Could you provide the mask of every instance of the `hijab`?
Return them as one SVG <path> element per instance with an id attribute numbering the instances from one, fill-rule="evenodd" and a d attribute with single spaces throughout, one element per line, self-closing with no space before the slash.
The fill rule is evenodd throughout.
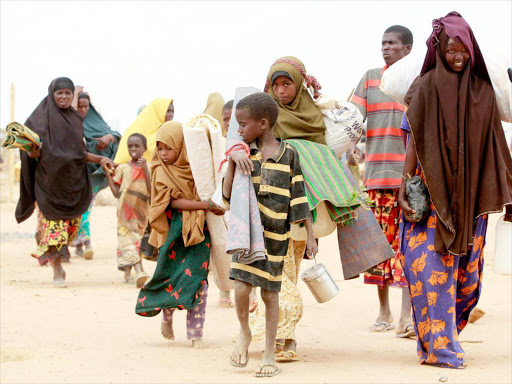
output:
<path id="1" fill-rule="evenodd" d="M 83 126 L 85 139 L 88 152 L 109 158 L 113 160 L 116 154 L 121 136 L 121 134 L 112 130 L 92 104 L 89 95 L 86 93 L 81 93 L 78 97 L 78 99 L 86 98 L 89 102 L 89 110 L 83 121 Z M 87 163 L 87 168 L 91 179 L 92 189 L 94 191 L 103 189 L 109 184 L 103 169 L 99 164 L 93 163 Z M 96 139 L 108 134 L 110 134 L 115 138 L 115 142 L 110 142 L 108 146 L 102 150 L 97 150 L 98 141 Z"/>
<path id="2" fill-rule="evenodd" d="M 177 160 L 171 164 L 165 164 L 158 155 L 158 148 L 154 150 L 151 162 L 151 205 L 149 221 L 153 230 L 150 237 L 150 244 L 160 248 L 164 243 L 168 234 L 169 226 L 166 211 L 171 200 L 182 199 L 200 201 L 195 185 L 185 145 L 182 124 L 174 121 L 168 121 L 161 126 L 156 135 L 156 140 L 165 144 L 177 152 Z M 205 237 L 204 233 L 205 215 L 204 210 L 188 211 L 182 210 L 183 220 L 182 234 L 185 247 L 194 245 L 203 241 Z"/>
<path id="3" fill-rule="evenodd" d="M 275 136 L 282 139 L 301 139 L 308 140 L 323 144 L 326 144 L 325 137 L 325 125 L 322 114 L 315 104 L 307 89 L 303 86 L 305 81 L 307 86 L 313 86 L 315 93 L 315 98 L 320 95 L 319 90 L 320 86 L 314 77 L 306 74 L 306 70 L 303 63 L 299 59 L 290 56 L 286 56 L 276 60 L 269 70 L 265 87 L 265 91 L 276 101 L 279 107 L 279 116 L 274 129 Z M 282 104 L 274 93 L 272 87 L 273 75 L 277 72 L 285 72 L 295 85 L 296 91 L 296 96 L 292 103 L 286 105 Z"/>
<path id="4" fill-rule="evenodd" d="M 165 117 L 170 104 L 173 102 L 173 99 L 167 98 L 157 98 L 150 102 L 138 115 L 136 119 L 123 135 L 114 161 L 117 163 L 128 163 L 131 159 L 127 147 L 127 141 L 129 136 L 134 133 L 139 133 L 145 136 L 147 140 L 147 149 L 143 157 L 150 163 L 153 152 L 156 146 L 156 135 L 159 128 L 165 121 Z"/>
<path id="5" fill-rule="evenodd" d="M 434 20 L 432 34 L 427 41 L 428 50 L 421 74 L 412 85 L 405 100 L 408 107 L 406 114 L 416 147 L 417 158 L 423 170 L 428 188 L 437 213 L 436 231 L 434 244 L 436 252 L 443 254 L 465 255 L 472 244 L 474 225 L 477 218 L 487 213 L 500 212 L 505 205 L 512 204 L 512 164 L 496 104 L 495 96 L 481 51 L 470 27 L 460 14 L 451 11 L 446 17 Z M 444 60 L 449 38 L 459 40 L 470 53 L 470 63 L 459 73 L 453 72 Z"/>
<path id="6" fill-rule="evenodd" d="M 81 216 L 88 208 L 91 201 L 91 186 L 86 166 L 87 151 L 84 141 L 82 122 L 81 116 L 71 106 L 63 110 L 57 106 L 54 95 L 55 88 L 75 90 L 71 80 L 67 78 L 58 78 L 53 80 L 48 89 L 48 94 L 35 109 L 24 124 L 38 134 L 42 141 L 41 156 L 38 160 L 30 158 L 26 152 L 21 151 L 21 165 L 20 198 L 16 208 L 16 218 L 19 223 L 25 220 L 33 213 L 35 201 L 46 219 L 50 220 L 67 219 L 73 219 Z"/>
<path id="7" fill-rule="evenodd" d="M 222 113 L 224 102 L 223 98 L 220 93 L 212 93 L 208 96 L 207 105 L 203 113 L 208 114 L 217 120 L 221 126 L 223 120 Z"/>

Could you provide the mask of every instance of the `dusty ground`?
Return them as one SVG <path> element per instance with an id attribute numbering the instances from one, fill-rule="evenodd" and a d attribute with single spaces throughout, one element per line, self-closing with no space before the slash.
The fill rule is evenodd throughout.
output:
<path id="1" fill-rule="evenodd" d="M 377 316 L 378 305 L 375 288 L 363 285 L 362 279 L 343 282 L 336 241 L 333 235 L 321 241 L 319 258 L 338 282 L 341 293 L 327 304 L 317 304 L 303 282 L 299 282 L 305 302 L 304 315 L 297 330 L 300 361 L 281 365 L 283 373 L 273 379 L 256 379 L 252 374 L 261 357 L 262 344 L 252 344 L 249 366 L 243 370 L 229 366 L 229 356 L 232 349 L 231 339 L 238 322 L 234 310 L 216 307 L 218 291 L 212 284 L 205 329 L 206 350 L 193 350 L 185 338 L 185 312 L 176 315 L 176 342 L 168 342 L 161 337 L 159 331 L 160 317 L 144 318 L 133 314 L 138 290 L 133 286 L 124 284 L 115 264 L 115 206 L 94 206 L 92 218 L 92 232 L 95 255 L 92 261 L 74 257 L 66 267 L 69 289 L 51 288 L 51 268 L 42 268 L 29 254 L 35 247 L 33 236 L 35 221 L 34 217 L 18 226 L 14 219 L 14 205 L 3 203 L 0 207 L 1 349 L 0 382 L 5 383 L 99 383 L 227 382 L 277 382 L 281 383 L 324 382 L 434 383 L 444 376 L 452 383 L 512 383 L 511 322 L 512 277 L 495 274 L 492 269 L 495 217 L 490 221 L 483 293 L 479 307 L 488 312 L 479 322 L 469 325 L 461 336 L 469 367 L 465 370 L 451 370 L 419 365 L 416 355 L 416 341 L 395 338 L 393 331 L 379 334 L 368 332 L 368 327 Z M 391 299 L 395 317 L 399 317 L 400 293 L 393 289 Z M 146 270 L 154 271 L 155 263 L 145 262 Z M 305 261 L 302 268 L 312 263 Z"/>

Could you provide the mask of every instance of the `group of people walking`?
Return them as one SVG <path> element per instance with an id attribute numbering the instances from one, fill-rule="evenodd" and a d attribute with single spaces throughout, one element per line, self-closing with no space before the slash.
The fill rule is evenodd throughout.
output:
<path id="1" fill-rule="evenodd" d="M 360 191 L 347 167 L 325 145 L 325 121 L 315 102 L 320 87 L 315 78 L 307 74 L 304 64 L 295 57 L 283 57 L 274 62 L 267 76 L 265 90 L 225 103 L 208 103 L 207 112 L 220 122 L 229 143 L 238 140 L 236 146 L 228 148 L 221 186 L 222 200 L 201 201 L 191 167 L 182 124 L 175 121 L 173 99 L 157 99 L 145 106 L 123 136 L 111 130 L 93 106 L 87 94 L 75 95 L 75 86 L 68 78 L 57 78 L 49 85 L 48 94 L 24 124 L 40 135 L 43 146 L 37 151 L 22 154 L 21 193 L 15 216 L 20 223 L 33 213 L 36 203 L 41 215 L 38 250 L 32 255 L 42 264 L 53 265 L 55 287 L 66 286 L 66 275 L 61 263 L 70 257 L 69 246 L 77 246 L 76 254 L 92 257 L 89 221 L 93 198 L 106 185 L 118 199 L 117 264 L 127 281 L 134 279 L 140 290 L 136 303 L 136 314 L 152 317 L 162 312 L 161 334 L 174 340 L 173 317 L 176 309 L 187 310 L 187 337 L 195 348 L 204 348 L 203 332 L 208 294 L 212 229 L 206 225 L 206 213 L 222 216 L 228 207 L 239 207 L 235 191 L 242 176 L 250 180 L 260 219 L 263 253 L 233 252 L 231 265 L 216 267 L 234 280 L 234 299 L 240 328 L 230 362 L 235 368 L 248 366 L 250 341 L 265 337 L 265 352 L 255 374 L 260 377 L 276 376 L 282 369 L 275 362 L 297 360 L 296 327 L 304 311 L 297 283 L 301 259 L 314 257 L 323 243 L 315 236 L 316 200 L 324 201 L 339 233 L 360 226 L 364 201 L 354 198 Z M 360 264 L 350 278 L 364 273 L 364 283 L 378 286 L 379 315 L 369 330 L 381 333 L 395 328 L 389 301 L 389 285 L 402 289 L 401 313 L 396 328 L 397 337 L 416 337 L 420 363 L 456 368 L 465 368 L 464 352 L 457 340 L 480 296 L 487 215 L 506 209 L 506 220 L 512 221 L 512 160 L 505 139 L 491 82 L 479 46 L 468 23 L 457 13 L 453 12 L 434 21 L 421 74 L 410 87 L 404 106 L 379 91 L 382 73 L 413 50 L 413 34 L 404 26 L 392 26 L 385 31 L 381 41 L 385 67 L 366 71 L 351 100 L 367 122 L 364 179 L 381 238 L 369 239 L 392 249 L 393 257 L 377 257 Z M 406 194 L 407 179 L 417 175 L 428 188 L 429 213 L 419 220 Z M 149 243 L 158 250 L 157 267 L 151 280 L 142 267 L 141 246 L 148 223 L 150 230 Z M 297 241 L 290 236 L 291 224 L 305 225 L 306 240 Z M 219 305 L 232 306 L 229 286 L 222 286 Z M 357 148 L 348 151 L 348 164 L 357 164 Z M 340 242 L 340 256 L 345 270 L 348 265 Z M 258 305 L 255 293 L 257 287 L 264 305 Z M 77 97 L 76 111 L 72 106 L 73 96 Z M 311 96 L 305 84 L 315 90 Z"/>

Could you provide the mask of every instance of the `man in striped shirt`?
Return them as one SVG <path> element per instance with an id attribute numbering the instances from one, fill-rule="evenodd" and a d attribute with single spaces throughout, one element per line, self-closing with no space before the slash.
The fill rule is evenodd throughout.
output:
<path id="1" fill-rule="evenodd" d="M 408 289 L 398 254 L 398 223 L 400 211 L 397 202 L 398 192 L 401 185 L 405 151 L 401 128 L 404 107 L 383 93 L 379 89 L 383 72 L 390 66 L 411 52 L 414 37 L 408 28 L 394 24 L 383 33 L 381 50 L 386 66 L 368 70 L 359 83 L 351 100 L 358 108 L 367 122 L 366 139 L 366 158 L 364 179 L 370 199 L 374 201 L 373 211 L 395 253 L 395 257 L 365 272 L 365 283 L 377 285 L 380 305 L 380 314 L 370 330 L 375 331 L 386 331 L 394 328 L 389 302 L 389 285 L 402 288 L 402 311 L 396 332 L 399 337 L 415 336 L 411 320 L 411 307 Z M 347 155 L 348 163 L 354 163 L 352 150 Z"/>
<path id="2" fill-rule="evenodd" d="M 233 152 L 229 157 L 228 167 L 223 182 L 223 197 L 230 200 L 235 168 L 247 175 L 251 175 L 257 197 L 263 229 L 265 248 L 265 259 L 248 264 L 241 263 L 236 253 L 231 264 L 230 277 L 235 280 L 235 300 L 237 314 L 241 325 L 239 338 L 231 358 L 231 364 L 236 367 L 245 367 L 248 362 L 248 348 L 251 341 L 251 333 L 248 320 L 249 296 L 253 286 L 261 286 L 261 295 L 266 307 L 266 341 L 263 362 L 256 371 L 256 376 L 261 377 L 275 376 L 281 371 L 275 364 L 274 348 L 279 318 L 279 292 L 281 288 L 283 266 L 290 239 L 290 224 L 304 222 L 308 236 L 306 250 L 308 256 L 315 255 L 318 249 L 314 236 L 308 201 L 305 192 L 305 185 L 301 170 L 298 154 L 292 146 L 276 139 L 273 131 L 279 112 L 278 105 L 271 96 L 265 93 L 255 93 L 240 100 L 236 106 L 235 115 L 239 125 L 239 132 L 244 142 L 251 145 L 250 158 L 241 152 Z"/>

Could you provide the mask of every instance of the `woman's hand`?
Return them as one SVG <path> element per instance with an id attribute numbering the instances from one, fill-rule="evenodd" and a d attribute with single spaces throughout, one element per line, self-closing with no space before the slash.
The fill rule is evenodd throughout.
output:
<path id="1" fill-rule="evenodd" d="M 113 162 L 112 160 L 106 157 L 103 157 L 100 161 L 99 163 L 106 171 L 111 172 L 118 166 L 118 164 Z"/>
<path id="2" fill-rule="evenodd" d="M 36 159 L 41 157 L 41 154 L 42 142 L 41 145 L 36 149 L 32 151 L 28 152 L 28 156 L 31 158 Z"/>
<path id="3" fill-rule="evenodd" d="M 240 151 L 238 151 L 230 154 L 229 159 L 235 163 L 237 168 L 246 175 L 250 175 L 253 170 L 254 170 L 254 166 L 252 162 L 246 154 Z"/>
<path id="4" fill-rule="evenodd" d="M 416 210 L 415 210 L 410 207 L 408 202 L 405 196 L 405 192 L 402 193 L 402 188 L 399 193 L 398 199 L 398 203 L 401 208 L 403 214 L 405 219 L 406 220 L 413 223 L 417 222 L 417 220 L 413 220 L 410 215 L 416 214 Z"/>
<path id="5" fill-rule="evenodd" d="M 94 140 L 98 141 L 98 143 L 96 147 L 97 150 L 101 151 L 105 149 L 110 143 L 115 141 L 115 140 L 114 136 L 110 134 L 107 134 L 99 138 L 94 138 Z"/>
<path id="6" fill-rule="evenodd" d="M 346 152 L 347 159 L 347 163 L 350 165 L 354 165 L 352 166 L 358 165 L 361 153 L 361 150 L 356 146 L 355 146 L 351 148 Z"/>
<path id="7" fill-rule="evenodd" d="M 313 259 L 316 255 L 318 252 L 318 245 L 316 240 L 314 237 L 308 236 L 308 238 L 306 244 L 306 255 L 308 259 Z"/>

